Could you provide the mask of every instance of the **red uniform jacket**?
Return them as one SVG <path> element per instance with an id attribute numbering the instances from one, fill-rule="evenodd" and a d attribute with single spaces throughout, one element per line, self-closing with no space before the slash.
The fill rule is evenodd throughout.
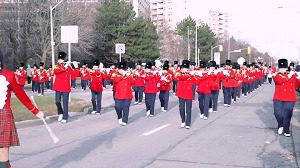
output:
<path id="1" fill-rule="evenodd" d="M 199 93 L 206 94 L 210 94 L 211 92 L 210 86 L 211 80 L 210 82 L 210 77 L 207 73 L 203 73 L 201 77 L 200 76 L 196 76 L 195 78 L 197 82 L 197 90 L 195 90 Z"/>
<path id="2" fill-rule="evenodd" d="M 32 76 L 32 80 L 34 81 L 38 81 L 38 70 L 36 69 L 37 70 L 32 70 L 31 74 Z"/>
<path id="3" fill-rule="evenodd" d="M 52 69 L 48 69 L 47 72 L 48 77 L 48 81 L 53 81 L 53 78 L 54 74 Z"/>
<path id="4" fill-rule="evenodd" d="M 108 79 L 108 75 L 104 74 L 106 73 L 101 73 L 100 70 L 98 70 L 90 72 L 91 79 L 90 88 L 93 91 L 97 92 L 101 92 L 103 91 L 102 80 L 106 80 Z"/>
<path id="5" fill-rule="evenodd" d="M 1 94 L 0 101 L 0 109 L 11 109 L 10 103 L 11 97 L 11 92 L 13 91 L 18 99 L 24 104 L 26 108 L 34 114 L 37 114 L 39 110 L 33 105 L 23 89 L 17 84 L 15 77 L 14 72 L 6 71 L 8 70 L 3 69 L 1 73 L 0 71 L 0 91 L 2 95 Z"/>
<path id="6" fill-rule="evenodd" d="M 219 86 L 220 78 L 220 74 L 221 74 L 220 72 L 216 74 L 214 73 L 216 72 L 212 72 L 209 77 L 210 77 L 210 82 L 209 86 L 210 84 L 210 89 L 213 91 L 219 91 L 220 89 L 220 84 Z"/>
<path id="7" fill-rule="evenodd" d="M 233 84 L 234 86 L 235 74 L 233 71 L 234 70 L 229 70 L 229 76 L 227 76 L 225 75 L 223 80 L 222 81 L 223 86 L 227 88 L 231 88 L 234 87 Z"/>
<path id="8" fill-rule="evenodd" d="M 133 98 L 131 86 L 134 84 L 133 76 L 132 78 L 131 76 L 125 77 L 117 73 L 116 73 L 112 75 L 112 82 L 114 83 L 115 89 L 115 99 L 122 99 L 120 100 L 127 99 L 131 99 Z"/>
<path id="9" fill-rule="evenodd" d="M 80 69 L 78 68 L 76 68 L 72 70 L 71 79 L 72 80 L 76 80 L 78 76 L 79 78 L 80 74 Z"/>
<path id="10" fill-rule="evenodd" d="M 88 80 L 90 78 L 89 74 L 89 70 L 87 68 L 83 68 L 79 71 L 81 71 L 81 80 Z"/>
<path id="11" fill-rule="evenodd" d="M 113 74 L 115 74 L 117 70 L 115 69 L 111 69 L 109 73 L 110 79 L 112 78 Z M 114 84 L 112 90 L 115 91 L 115 86 Z"/>
<path id="12" fill-rule="evenodd" d="M 196 84 L 195 78 L 189 74 L 180 74 L 174 77 L 177 82 L 177 87 L 176 96 L 180 98 L 188 100 L 192 100 L 194 99 L 192 87 L 193 84 Z"/>
<path id="13" fill-rule="evenodd" d="M 273 100 L 276 100 L 290 102 L 295 102 L 297 101 L 296 94 L 296 89 L 299 85 L 299 80 L 296 79 L 296 75 L 294 75 L 289 79 L 287 74 L 283 74 L 279 73 L 273 78 L 275 85 L 275 90 Z"/>
<path id="14" fill-rule="evenodd" d="M 70 67 L 66 68 L 62 65 L 57 65 L 54 69 L 54 81 L 52 89 L 55 91 L 62 92 L 69 92 L 71 91 L 70 84 L 72 68 Z"/>
<path id="15" fill-rule="evenodd" d="M 157 85 L 160 81 L 160 79 L 159 75 L 155 74 L 156 75 L 152 74 L 146 74 L 144 78 L 145 80 L 145 88 L 144 93 L 148 93 L 150 94 L 157 93 L 159 90 L 157 86 Z"/>
<path id="16" fill-rule="evenodd" d="M 170 91 L 171 88 L 170 85 L 172 82 L 172 74 L 166 73 L 167 74 L 162 74 L 162 77 L 166 78 L 166 81 L 161 78 L 160 83 L 160 85 L 159 90 L 164 91 Z"/>
<path id="17" fill-rule="evenodd" d="M 19 85 L 24 86 L 25 85 L 26 77 L 26 71 L 24 70 L 20 70 L 19 73 L 16 74 L 18 83 Z"/>
<path id="18" fill-rule="evenodd" d="M 144 71 L 141 69 L 137 70 L 136 70 L 134 74 L 132 75 L 134 75 L 134 79 L 135 81 L 134 86 L 139 87 L 144 87 L 145 83 L 144 78 L 143 80 L 142 75 L 144 75 Z M 138 74 L 136 74 L 137 71 Z"/>
<path id="19" fill-rule="evenodd" d="M 38 82 L 41 83 L 46 82 L 48 78 L 47 75 L 47 71 L 43 69 L 44 70 L 39 70 L 38 73 Z"/>

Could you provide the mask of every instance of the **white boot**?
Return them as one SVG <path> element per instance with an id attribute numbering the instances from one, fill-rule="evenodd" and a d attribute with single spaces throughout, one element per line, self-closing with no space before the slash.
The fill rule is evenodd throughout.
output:
<path id="1" fill-rule="evenodd" d="M 123 124 L 122 119 L 119 119 L 118 121 L 121 126 L 122 122 Z"/>
<path id="2" fill-rule="evenodd" d="M 96 111 L 92 111 L 91 114 L 96 114 Z"/>
<path id="3" fill-rule="evenodd" d="M 204 118 L 204 114 L 200 114 L 200 119 L 203 119 Z"/>
<path id="4" fill-rule="evenodd" d="M 146 116 L 149 116 L 150 115 L 150 111 L 149 109 L 146 113 Z"/>
<path id="5" fill-rule="evenodd" d="M 209 111 L 210 113 L 214 111 L 213 110 L 212 108 L 209 108 Z"/>
<path id="6" fill-rule="evenodd" d="M 278 134 L 281 135 L 282 135 L 283 131 L 283 127 L 280 127 L 278 130 Z"/>

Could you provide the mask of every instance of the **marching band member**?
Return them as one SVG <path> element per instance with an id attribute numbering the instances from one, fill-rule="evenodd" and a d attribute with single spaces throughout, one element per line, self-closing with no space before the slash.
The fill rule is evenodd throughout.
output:
<path id="1" fill-rule="evenodd" d="M 275 85 L 275 90 L 273 100 L 275 118 L 276 118 L 278 125 L 278 133 L 280 136 L 283 132 L 286 137 L 290 137 L 290 131 L 289 129 L 294 107 L 297 100 L 296 95 L 296 89 L 299 85 L 299 76 L 293 71 L 289 71 L 291 72 L 287 74 L 288 65 L 288 61 L 285 59 L 279 59 L 278 62 L 278 72 L 277 72 L 273 74 L 273 78 Z"/>
<path id="2" fill-rule="evenodd" d="M 19 69 L 17 73 L 16 74 L 16 78 L 18 82 L 18 83 L 20 86 L 20 87 L 24 89 L 26 78 L 26 71 L 24 69 L 24 63 L 20 63 Z"/>
<path id="3" fill-rule="evenodd" d="M 95 60 L 93 64 L 93 69 L 94 70 L 90 71 L 91 81 L 90 88 L 92 96 L 92 99 L 91 99 L 93 107 L 93 112 L 90 114 L 96 114 L 100 115 L 101 108 L 102 94 L 103 90 L 102 81 L 106 79 L 108 79 L 108 75 L 105 74 L 100 71 L 99 66 L 100 62 L 97 60 Z"/>
<path id="4" fill-rule="evenodd" d="M 190 66 L 190 71 L 195 71 L 196 69 L 195 70 L 196 66 L 195 68 L 196 63 L 195 62 L 191 62 L 190 64 L 191 68 Z M 193 84 L 193 94 L 194 98 L 193 101 L 194 101 L 196 96 L 195 95 L 197 86 L 195 85 L 197 84 Z"/>
<path id="5" fill-rule="evenodd" d="M 89 72 L 87 68 L 87 64 L 88 63 L 84 62 L 80 71 L 81 75 L 80 73 L 81 79 L 81 83 L 82 91 L 85 91 L 88 84 L 89 76 Z"/>
<path id="6" fill-rule="evenodd" d="M 172 70 L 173 74 L 177 74 L 175 73 L 180 72 L 180 70 L 178 66 L 178 61 L 174 61 L 174 64 L 171 70 Z M 172 91 L 173 89 L 173 93 L 175 96 L 177 89 L 176 91 L 177 85 L 177 81 L 175 80 L 173 80 Z"/>
<path id="7" fill-rule="evenodd" d="M 146 65 L 145 69 L 145 73 L 143 76 L 143 77 L 145 81 L 145 91 L 144 89 L 145 95 L 146 113 L 147 116 L 153 117 L 154 115 L 155 104 L 156 94 L 159 91 L 157 85 L 159 85 L 159 83 L 160 79 L 157 70 L 153 71 L 155 67 L 155 65 L 153 68 L 153 63 L 149 62 Z"/>
<path id="8" fill-rule="evenodd" d="M 46 85 L 47 89 L 51 90 L 53 85 L 53 74 L 52 65 L 49 65 L 47 72 L 47 78 Z"/>
<path id="9" fill-rule="evenodd" d="M 135 82 L 134 84 L 135 100 L 134 104 L 137 105 L 135 104 L 140 104 L 140 105 L 142 104 L 144 88 L 145 84 L 144 78 L 143 80 L 142 76 L 144 75 L 144 71 L 141 66 L 142 64 L 142 62 L 140 61 L 138 61 L 136 68 L 133 73 Z"/>
<path id="10" fill-rule="evenodd" d="M 181 72 L 176 72 L 175 77 L 174 75 L 174 80 L 177 81 L 177 88 L 176 95 L 179 99 L 179 109 L 181 120 L 181 128 L 183 128 L 190 129 L 191 123 L 191 115 L 192 105 L 193 95 L 192 86 L 195 82 L 194 76 L 193 72 L 188 73 L 188 70 L 190 66 L 190 62 L 187 60 L 183 60 L 181 67 Z"/>
<path id="11" fill-rule="evenodd" d="M 247 62 L 244 62 L 242 68 L 242 74 L 241 72 L 242 76 L 242 82 L 243 80 L 242 87 L 242 96 L 247 97 L 248 92 L 249 88 L 249 71 L 247 67 Z"/>
<path id="12" fill-rule="evenodd" d="M 11 110 L 11 103 L 10 105 L 11 97 L 11 92 L 14 92 L 16 96 L 19 100 L 28 110 L 41 119 L 44 117 L 44 113 L 39 111 L 32 103 L 22 88 L 17 84 L 14 73 L 3 68 L 3 56 L 0 51 L 0 95 L 1 93 L 0 100 L 0 128 L 1 132 L 0 145 L 0 168 L 10 168 L 11 166 L 9 162 L 9 151 L 10 147 L 15 146 L 19 146 L 19 140 L 12 111 Z"/>
<path id="13" fill-rule="evenodd" d="M 214 61 L 210 61 L 209 66 L 209 70 L 208 74 L 210 78 L 210 86 L 211 94 L 209 102 L 209 112 L 217 112 L 218 104 L 218 99 L 220 87 L 219 82 L 220 84 L 220 72 L 217 68 L 216 62 Z"/>
<path id="14" fill-rule="evenodd" d="M 38 92 L 38 71 L 37 66 L 35 63 L 33 66 L 33 69 L 31 73 L 32 77 L 32 89 L 33 93 Z"/>
<path id="15" fill-rule="evenodd" d="M 226 60 L 225 69 L 223 70 L 224 78 L 222 81 L 223 87 L 224 103 L 224 107 L 230 107 L 231 105 L 231 97 L 233 90 L 233 81 L 235 76 L 234 73 L 231 68 L 231 60 Z"/>
<path id="16" fill-rule="evenodd" d="M 267 74 L 269 84 L 272 84 L 272 69 L 270 65 L 267 71 L 268 75 Z"/>
<path id="17" fill-rule="evenodd" d="M 80 75 L 80 67 L 79 69 L 78 64 L 75 60 L 72 65 L 71 81 L 71 88 L 74 89 L 76 88 L 76 81 L 77 77 L 81 76 Z"/>
<path id="18" fill-rule="evenodd" d="M 127 71 L 128 67 L 127 66 L 127 62 L 123 61 L 118 64 L 118 67 L 117 72 L 113 73 L 111 79 L 115 88 L 115 97 L 114 95 L 115 103 L 115 108 L 118 118 L 119 124 L 123 126 L 126 126 L 128 121 L 129 111 L 130 106 L 132 98 L 133 98 L 131 86 L 134 84 L 134 81 L 130 71 Z"/>
<path id="19" fill-rule="evenodd" d="M 38 72 L 38 86 L 39 84 L 38 91 L 39 95 L 37 96 L 44 96 L 44 89 L 45 83 L 47 79 L 47 73 L 45 69 L 44 68 L 44 64 L 42 61 L 40 64 L 40 68 Z"/>
<path id="20" fill-rule="evenodd" d="M 66 56 L 66 52 L 59 52 L 58 57 L 58 63 L 54 68 L 54 81 L 52 89 L 55 91 L 55 103 L 57 107 L 59 118 L 58 116 L 58 121 L 62 123 L 67 123 L 68 117 L 68 110 L 69 94 L 71 91 L 70 86 L 71 74 L 72 70 L 70 66 L 70 62 L 67 62 L 64 66 L 64 60 Z M 63 98 L 63 109 L 61 103 L 61 102 L 61 98 Z"/>
<path id="21" fill-rule="evenodd" d="M 117 71 L 117 70 L 115 66 L 116 65 L 112 65 L 110 68 L 109 74 L 110 78 L 110 80 L 112 87 L 113 97 L 115 100 L 115 86 L 112 81 L 112 75 L 116 73 Z M 117 66 L 119 66 L 118 63 Z"/>
<path id="22" fill-rule="evenodd" d="M 198 73 L 195 78 L 197 82 L 197 89 L 199 105 L 200 113 L 200 118 L 206 120 L 208 119 L 209 107 L 209 100 L 211 92 L 210 87 L 210 78 L 208 72 L 206 71 L 207 63 L 206 61 L 200 61 L 200 70 Z"/>
<path id="23" fill-rule="evenodd" d="M 161 104 L 161 111 L 163 112 L 167 112 L 168 108 L 169 98 L 170 85 L 172 81 L 172 75 L 168 73 L 169 67 L 169 65 L 168 64 L 164 64 L 163 67 L 163 69 L 160 80 L 160 86 L 159 88 L 160 92 L 159 97 Z"/>
<path id="24" fill-rule="evenodd" d="M 239 86 L 237 77 L 238 69 L 239 64 L 237 63 L 233 63 L 232 70 L 233 74 L 235 74 L 233 79 L 232 80 L 232 87 L 231 98 L 233 103 L 235 103 L 237 99 L 238 91 L 238 86 Z"/>

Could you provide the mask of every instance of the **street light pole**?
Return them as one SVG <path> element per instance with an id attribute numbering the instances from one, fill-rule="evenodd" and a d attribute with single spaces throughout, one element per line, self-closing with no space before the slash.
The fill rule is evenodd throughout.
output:
<path id="1" fill-rule="evenodd" d="M 198 45 L 197 39 L 197 35 L 198 37 L 197 32 L 197 25 L 196 23 L 196 27 L 195 40 L 195 62 L 197 66 L 198 64 L 197 65 L 198 60 L 197 59 L 198 55 L 197 54 L 198 47 L 197 43 Z"/>
<path id="2" fill-rule="evenodd" d="M 50 29 L 51 33 L 51 49 L 52 53 L 51 51 L 52 59 L 52 67 L 54 67 L 55 63 L 54 48 L 55 45 L 53 31 L 53 10 L 65 0 L 61 0 L 61 1 L 57 3 L 53 8 L 51 4 L 50 9 L 50 23 L 51 31 Z"/>
<path id="3" fill-rule="evenodd" d="M 188 60 L 190 60 L 190 45 L 189 32 L 190 34 L 189 30 L 189 26 L 187 27 L 188 31 Z"/>

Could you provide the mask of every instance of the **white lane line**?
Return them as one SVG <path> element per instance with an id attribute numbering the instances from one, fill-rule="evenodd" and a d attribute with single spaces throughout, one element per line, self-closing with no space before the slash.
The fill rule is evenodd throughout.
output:
<path id="1" fill-rule="evenodd" d="M 157 132 L 171 125 L 169 124 L 165 124 L 167 125 L 164 125 L 155 129 L 152 130 L 141 135 L 142 136 L 148 136 Z"/>

